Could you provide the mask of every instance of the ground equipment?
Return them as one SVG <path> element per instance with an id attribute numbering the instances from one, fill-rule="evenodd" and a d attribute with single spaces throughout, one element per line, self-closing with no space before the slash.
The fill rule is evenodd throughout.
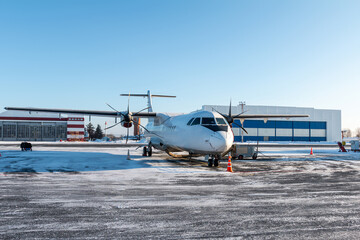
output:
<path id="1" fill-rule="evenodd" d="M 234 159 L 237 159 L 242 160 L 246 158 L 248 158 L 257 159 L 258 153 L 258 148 L 257 146 L 253 146 L 241 144 L 234 144 L 233 150 L 232 150 L 231 154 Z"/>

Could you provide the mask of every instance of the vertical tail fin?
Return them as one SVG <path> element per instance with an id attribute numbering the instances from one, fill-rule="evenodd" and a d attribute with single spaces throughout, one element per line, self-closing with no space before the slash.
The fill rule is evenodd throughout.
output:
<path id="1" fill-rule="evenodd" d="M 148 103 L 147 102 L 148 106 L 148 112 L 153 112 L 152 102 L 152 98 L 155 97 L 161 97 L 170 98 L 174 98 L 177 96 L 165 95 L 161 95 L 151 94 L 150 89 L 149 91 L 148 89 L 147 94 L 120 94 L 120 96 L 124 96 L 141 97 L 147 97 Z"/>

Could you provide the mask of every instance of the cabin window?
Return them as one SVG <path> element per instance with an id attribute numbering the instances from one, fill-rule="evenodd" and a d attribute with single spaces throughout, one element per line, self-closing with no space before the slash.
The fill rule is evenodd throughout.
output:
<path id="1" fill-rule="evenodd" d="M 216 123 L 214 118 L 202 118 L 202 125 L 216 125 Z"/>
<path id="2" fill-rule="evenodd" d="M 224 119 L 222 118 L 216 118 L 216 121 L 218 125 L 226 125 L 226 123 Z"/>
<path id="3" fill-rule="evenodd" d="M 192 121 L 191 125 L 199 125 L 200 123 L 200 118 L 195 118 L 193 122 Z"/>
<path id="4" fill-rule="evenodd" d="M 195 118 L 191 118 L 187 124 L 187 125 L 191 125 L 191 123 L 194 119 Z"/>
<path id="5" fill-rule="evenodd" d="M 159 117 L 155 117 L 154 120 L 154 126 L 160 126 L 161 125 L 161 121 Z"/>

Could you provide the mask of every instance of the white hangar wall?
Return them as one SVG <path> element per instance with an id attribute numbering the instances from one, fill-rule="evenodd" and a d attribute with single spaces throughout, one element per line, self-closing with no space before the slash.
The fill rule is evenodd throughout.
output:
<path id="1" fill-rule="evenodd" d="M 307 118 L 273 119 L 269 119 L 265 124 L 263 119 L 248 119 L 244 121 L 243 125 L 249 134 L 244 133 L 244 141 L 327 141 L 331 142 L 336 141 L 341 141 L 341 110 L 319 109 L 311 108 L 293 107 L 271 106 L 244 105 L 243 108 L 244 114 L 307 114 L 311 116 Z M 229 112 L 229 106 L 209 105 L 204 105 L 201 109 L 211 111 L 215 109 L 220 112 L 226 114 Z M 233 129 L 235 137 L 235 141 L 241 141 L 241 133 L 240 129 L 234 124 Z M 242 105 L 232 106 L 232 114 L 234 115 L 242 112 Z M 240 121 L 236 120 L 237 123 L 241 125 Z"/>

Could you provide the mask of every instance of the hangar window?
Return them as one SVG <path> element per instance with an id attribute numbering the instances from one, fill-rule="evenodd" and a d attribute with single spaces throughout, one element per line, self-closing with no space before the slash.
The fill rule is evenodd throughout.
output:
<path id="1" fill-rule="evenodd" d="M 200 118 L 195 118 L 193 122 L 192 121 L 191 125 L 199 125 L 200 123 Z"/>
<path id="2" fill-rule="evenodd" d="M 216 118 L 217 124 L 220 125 L 226 125 L 226 123 L 224 119 L 222 118 Z"/>
<path id="3" fill-rule="evenodd" d="M 194 118 L 191 118 L 187 124 L 187 125 L 191 125 L 191 121 L 192 122 Z"/>
<path id="4" fill-rule="evenodd" d="M 216 123 L 214 118 L 202 118 L 202 125 L 216 125 Z"/>
<path id="5" fill-rule="evenodd" d="M 19 124 L 17 128 L 17 132 L 18 138 L 23 139 L 29 139 L 30 135 L 30 128 L 28 124 Z"/>
<path id="6" fill-rule="evenodd" d="M 41 139 L 42 137 L 41 127 L 40 123 L 36 125 L 31 125 L 30 128 L 30 138 L 37 140 Z"/>
<path id="7" fill-rule="evenodd" d="M 16 136 L 16 125 L 14 124 L 4 124 L 3 127 L 4 128 L 3 131 L 3 137 L 6 138 L 14 138 L 15 140 Z"/>
<path id="8" fill-rule="evenodd" d="M 56 138 L 55 134 L 56 130 L 55 124 L 47 124 L 42 126 L 43 127 L 42 132 L 43 130 L 43 138 Z"/>
<path id="9" fill-rule="evenodd" d="M 65 124 L 60 124 L 62 125 L 57 125 L 56 128 L 56 138 L 59 139 L 66 139 L 67 137 L 67 125 Z"/>

